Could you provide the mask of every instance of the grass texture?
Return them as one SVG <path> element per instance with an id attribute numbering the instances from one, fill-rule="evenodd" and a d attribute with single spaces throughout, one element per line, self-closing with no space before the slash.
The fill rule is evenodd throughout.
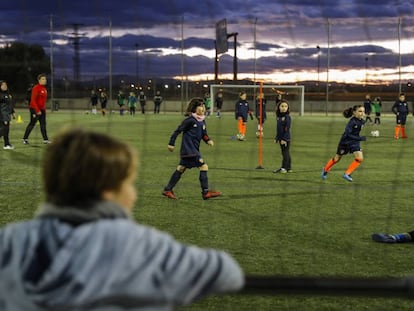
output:
<path id="1" fill-rule="evenodd" d="M 232 140 L 237 130 L 237 123 L 232 114 L 225 114 L 219 119 L 213 115 L 207 119 L 207 129 L 215 144 L 213 148 L 202 143 L 201 152 L 209 166 L 208 176 L 211 189 L 221 191 L 222 197 L 202 201 L 197 169 L 187 170 L 174 190 L 180 200 L 169 200 L 160 194 L 179 161 L 179 137 L 176 150 L 172 153 L 166 150 L 170 135 L 184 117 L 177 114 L 120 115 L 114 112 L 106 116 L 86 114 L 82 111 L 59 111 L 48 114 L 48 130 L 51 141 L 56 133 L 63 125 L 78 125 L 107 133 L 129 142 L 139 150 L 140 164 L 137 185 L 139 196 L 134 212 L 137 221 L 166 231 L 182 242 L 226 250 L 238 260 L 247 274 L 264 275 L 352 277 L 402 277 L 413 275 L 412 259 L 414 248 L 410 243 L 389 245 L 372 242 L 370 236 L 374 232 L 400 232 L 413 230 L 412 198 L 414 170 L 414 125 L 410 115 L 407 126 L 408 139 L 394 140 L 393 135 L 395 121 L 393 116 L 383 116 L 380 126 L 366 125 L 362 134 L 368 136 L 367 142 L 362 142 L 364 161 L 353 175 L 353 183 L 343 180 L 342 174 L 353 159 L 352 155 L 345 156 L 330 172 L 326 181 L 320 178 L 322 166 L 335 154 L 338 141 L 348 120 L 339 115 L 323 116 L 298 116 L 292 113 L 292 173 L 274 174 L 272 170 L 279 168 L 281 163 L 280 147 L 272 142 L 275 135 L 275 117 L 270 113 L 264 125 L 264 137 L 262 143 L 262 163 L 259 162 L 259 140 L 255 136 L 257 120 L 247 122 L 247 141 Z M 16 113 L 22 117 L 23 123 L 12 122 L 10 137 L 15 150 L 0 150 L 0 225 L 31 218 L 42 199 L 41 162 L 44 149 L 38 125 L 31 133 L 29 146 L 22 145 L 21 139 L 28 120 L 28 111 L 21 110 Z M 405 299 L 302 296 L 266 296 L 237 294 L 207 298 L 183 309 L 190 310 L 414 310 L 414 302 Z M 380 130 L 380 137 L 370 137 L 370 130 Z"/>

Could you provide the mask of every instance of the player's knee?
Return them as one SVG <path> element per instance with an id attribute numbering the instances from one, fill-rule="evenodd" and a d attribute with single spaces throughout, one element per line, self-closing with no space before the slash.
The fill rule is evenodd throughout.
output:
<path id="1" fill-rule="evenodd" d="M 183 173 L 184 173 L 185 169 L 186 170 L 185 166 L 179 165 L 178 165 L 176 169 L 178 172 Z"/>
<path id="2" fill-rule="evenodd" d="M 206 164 L 202 164 L 204 165 L 200 166 L 200 171 L 208 171 L 208 165 Z"/>
<path id="3" fill-rule="evenodd" d="M 363 161 L 363 157 L 362 156 L 360 157 L 355 158 L 355 161 L 359 163 L 362 163 Z"/>

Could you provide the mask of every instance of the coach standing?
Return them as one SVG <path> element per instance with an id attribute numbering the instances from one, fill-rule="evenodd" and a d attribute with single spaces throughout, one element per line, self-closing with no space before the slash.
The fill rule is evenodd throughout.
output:
<path id="1" fill-rule="evenodd" d="M 46 127 L 46 108 L 47 94 L 47 90 L 45 86 L 47 83 L 47 79 L 45 74 L 39 74 L 37 78 L 39 83 L 32 88 L 30 104 L 29 106 L 30 112 L 30 122 L 27 126 L 24 134 L 23 141 L 24 144 L 29 145 L 28 138 L 35 125 L 39 120 L 41 133 L 43 137 L 43 142 L 48 145 L 50 142 L 48 139 Z"/>

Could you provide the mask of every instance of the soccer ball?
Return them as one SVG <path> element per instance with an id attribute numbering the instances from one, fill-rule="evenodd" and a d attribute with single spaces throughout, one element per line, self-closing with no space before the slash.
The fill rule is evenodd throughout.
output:
<path id="1" fill-rule="evenodd" d="M 380 134 L 378 130 L 374 130 L 372 131 L 371 132 L 371 136 L 374 137 L 379 137 Z"/>

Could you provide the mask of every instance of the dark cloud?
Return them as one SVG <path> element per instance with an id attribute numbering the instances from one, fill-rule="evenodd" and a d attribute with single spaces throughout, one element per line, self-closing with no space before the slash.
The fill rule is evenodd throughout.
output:
<path id="1" fill-rule="evenodd" d="M 387 40 L 397 40 L 399 21 L 401 26 L 401 39 L 413 38 L 414 21 L 411 17 L 414 7 L 412 1 L 379 0 L 357 1 L 342 0 L 334 1 L 295 0 L 221 1 L 156 0 L 152 1 L 125 0 L 115 1 L 93 0 L 89 1 L 77 0 L 70 1 L 56 0 L 46 0 L 40 2 L 1 0 L 2 23 L 0 34 L 0 45 L 15 40 L 43 46 L 50 54 L 51 21 L 53 21 L 54 56 L 56 75 L 71 77 L 73 73 L 74 38 L 78 37 L 82 76 L 88 78 L 107 74 L 109 57 L 109 24 L 112 26 L 112 50 L 113 73 L 135 76 L 138 70 L 141 77 L 168 77 L 181 75 L 182 63 L 181 47 L 188 49 L 196 48 L 201 52 L 197 55 L 185 55 L 185 75 L 210 74 L 214 73 L 214 55 L 215 23 L 226 17 L 229 32 L 238 32 L 238 49 L 241 54 L 243 48 L 250 53 L 248 57 L 239 55 L 239 73 L 256 70 L 261 73 L 269 73 L 276 69 L 281 71 L 296 70 L 315 71 L 316 57 L 316 45 L 321 46 L 320 60 L 325 61 L 329 28 L 331 49 L 331 67 L 364 69 L 365 59 L 369 54 L 369 65 L 378 68 L 396 68 L 396 51 L 383 47 L 379 42 Z M 232 50 L 220 57 L 220 73 L 233 73 Z M 409 57 L 404 55 L 403 62 L 409 64 Z M 253 59 L 253 51 L 257 52 L 257 60 Z M 228 44 L 232 48 L 232 38 Z"/>

